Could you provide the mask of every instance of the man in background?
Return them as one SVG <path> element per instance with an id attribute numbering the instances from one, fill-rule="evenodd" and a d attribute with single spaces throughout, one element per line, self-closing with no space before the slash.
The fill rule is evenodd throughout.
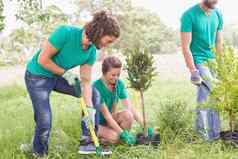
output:
<path id="1" fill-rule="evenodd" d="M 183 13 L 181 20 L 181 42 L 182 50 L 187 67 L 191 74 L 191 82 L 198 87 L 197 98 L 197 104 L 204 104 L 207 100 L 211 90 L 211 83 L 214 79 L 211 70 L 207 66 L 207 62 L 214 60 L 215 55 L 212 51 L 214 47 L 218 55 L 221 55 L 222 51 L 222 39 L 223 19 L 220 11 L 215 7 L 219 0 L 202 0 L 201 3 L 195 5 Z"/>

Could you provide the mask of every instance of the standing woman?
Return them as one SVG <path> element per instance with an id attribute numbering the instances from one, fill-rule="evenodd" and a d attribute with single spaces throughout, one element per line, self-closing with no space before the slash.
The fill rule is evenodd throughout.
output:
<path id="1" fill-rule="evenodd" d="M 48 144 L 52 123 L 52 113 L 50 103 L 50 93 L 54 91 L 65 94 L 76 96 L 74 88 L 75 83 L 74 79 L 79 76 L 69 71 L 69 69 L 80 66 L 79 70 L 82 95 L 85 101 L 90 116 L 88 120 L 94 120 L 95 110 L 93 106 L 92 96 L 97 92 L 93 92 L 90 84 L 92 72 L 92 66 L 95 62 L 96 58 L 96 49 L 107 47 L 117 39 L 120 35 L 120 29 L 117 20 L 110 14 L 104 11 L 101 11 L 94 14 L 92 21 L 86 24 L 83 28 L 68 26 L 60 26 L 50 35 L 48 39 L 42 47 L 38 49 L 33 57 L 27 65 L 25 76 L 25 81 L 27 89 L 31 99 L 34 113 L 35 127 L 35 132 L 33 140 L 33 155 L 38 157 L 46 156 L 48 153 Z"/>

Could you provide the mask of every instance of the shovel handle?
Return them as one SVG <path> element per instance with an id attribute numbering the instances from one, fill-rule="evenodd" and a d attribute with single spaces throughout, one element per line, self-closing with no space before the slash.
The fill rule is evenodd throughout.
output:
<path id="1" fill-rule="evenodd" d="M 83 112 L 84 116 L 87 116 L 85 117 L 89 116 L 88 112 L 87 111 L 87 107 L 83 98 L 81 95 L 81 93 L 80 82 L 78 78 L 75 78 L 75 87 L 76 95 L 80 97 L 80 105 Z M 91 137 L 92 140 L 96 148 L 96 153 L 97 155 L 101 155 L 102 154 L 101 151 L 102 153 L 101 148 L 99 142 L 99 141 L 94 130 L 94 127 L 92 121 L 89 121 L 89 125 L 88 127 Z"/>

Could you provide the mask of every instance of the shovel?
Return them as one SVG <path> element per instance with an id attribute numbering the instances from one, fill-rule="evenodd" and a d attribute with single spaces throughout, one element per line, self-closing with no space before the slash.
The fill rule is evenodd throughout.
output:
<path id="1" fill-rule="evenodd" d="M 95 147 L 96 147 L 96 155 L 98 156 L 102 156 L 103 154 L 102 155 L 102 150 L 100 146 L 99 141 L 94 130 L 94 127 L 92 121 L 90 121 L 89 124 L 88 128 L 90 133 L 90 135 Z M 80 101 L 80 106 L 82 110 L 85 117 L 89 116 L 88 112 L 87 111 L 87 107 L 84 100 L 82 96 L 80 96 L 79 103 Z M 75 87 L 76 94 L 79 95 L 81 94 L 80 82 L 78 78 L 76 78 L 75 81 L 76 84 Z"/>

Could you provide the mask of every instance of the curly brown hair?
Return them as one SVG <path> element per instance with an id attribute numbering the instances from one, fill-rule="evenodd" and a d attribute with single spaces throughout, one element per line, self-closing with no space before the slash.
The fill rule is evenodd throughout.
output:
<path id="1" fill-rule="evenodd" d="M 102 37 L 107 35 L 110 36 L 117 38 L 120 36 L 120 29 L 119 24 L 115 17 L 110 13 L 104 10 L 97 12 L 93 15 L 93 20 L 85 25 L 84 28 L 85 28 L 85 32 L 88 38 L 91 42 L 97 46 L 98 46 Z"/>
<path id="2" fill-rule="evenodd" d="M 106 57 L 103 61 L 102 66 L 102 73 L 105 74 L 110 71 L 111 68 L 122 68 L 122 64 L 119 58 L 118 58 L 114 56 L 108 56 L 110 57 Z"/>

